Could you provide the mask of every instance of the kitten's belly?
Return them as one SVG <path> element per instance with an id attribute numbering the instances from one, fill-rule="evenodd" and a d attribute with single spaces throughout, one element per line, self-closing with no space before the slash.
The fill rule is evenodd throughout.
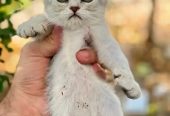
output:
<path id="1" fill-rule="evenodd" d="M 52 115 L 53 116 L 122 116 L 122 114 L 118 114 L 118 113 L 122 112 L 120 111 L 121 107 L 119 101 L 111 88 L 111 87 L 98 79 L 91 67 L 87 66 L 84 66 L 80 64 L 75 60 L 75 62 L 68 62 L 66 57 L 63 57 L 61 54 L 61 58 L 65 58 L 60 60 L 60 56 L 55 57 L 49 75 L 49 86 L 48 90 L 49 98 L 49 109 Z M 116 111 L 117 113 L 116 115 L 114 114 Z"/>

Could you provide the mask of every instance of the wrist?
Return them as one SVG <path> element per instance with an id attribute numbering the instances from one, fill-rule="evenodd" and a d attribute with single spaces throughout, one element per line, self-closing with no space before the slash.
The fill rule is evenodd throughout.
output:
<path id="1" fill-rule="evenodd" d="M 14 87 L 11 87 L 11 89 L 7 95 L 4 99 L 0 104 L 0 116 L 30 116 L 31 113 L 31 116 L 40 116 L 38 115 L 37 115 L 36 110 L 35 112 L 31 106 L 31 105 L 32 104 L 28 105 L 27 97 L 26 97 L 20 92 L 15 90 Z"/>
<path id="2" fill-rule="evenodd" d="M 4 103 L 0 103 L 0 116 L 6 115 L 5 114 L 6 110 L 5 112 L 6 107 Z"/>
<path id="3" fill-rule="evenodd" d="M 12 109 L 10 99 L 8 99 L 8 95 L 0 104 L 0 116 L 20 116 L 16 114 L 18 113 L 16 112 Z"/>

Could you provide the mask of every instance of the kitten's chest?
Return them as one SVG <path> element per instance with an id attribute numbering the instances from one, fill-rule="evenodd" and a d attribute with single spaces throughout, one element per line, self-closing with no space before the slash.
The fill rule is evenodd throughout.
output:
<path id="1" fill-rule="evenodd" d="M 87 28 L 80 28 L 80 29 L 72 31 L 64 30 L 63 35 L 62 48 L 63 50 L 67 50 L 67 51 L 64 52 L 67 52 L 68 51 L 69 48 L 70 53 L 71 51 L 75 51 L 79 50 L 87 45 L 86 43 L 89 36 L 88 33 L 89 33 Z"/>
<path id="2" fill-rule="evenodd" d="M 63 32 L 62 45 L 60 51 L 54 56 L 51 68 L 56 70 L 52 70 L 59 73 L 62 72 L 62 74 L 64 70 L 70 73 L 77 73 L 79 75 L 88 76 L 83 74 L 87 74 L 87 71 L 85 71 L 83 65 L 80 64 L 77 60 L 76 56 L 77 52 L 86 47 L 87 47 L 87 36 L 88 34 L 87 29 L 82 28 L 80 29 L 76 31 L 70 31 L 64 30 Z M 74 75 L 72 74 L 71 74 L 69 75 Z"/>

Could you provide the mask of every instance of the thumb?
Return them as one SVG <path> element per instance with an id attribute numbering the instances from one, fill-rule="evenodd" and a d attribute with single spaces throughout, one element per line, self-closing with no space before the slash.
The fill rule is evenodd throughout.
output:
<path id="1" fill-rule="evenodd" d="M 55 26 L 51 34 L 47 37 L 39 42 L 40 51 L 44 54 L 44 56 L 48 57 L 52 57 L 59 49 L 61 44 L 62 28 L 61 27 L 57 27 Z"/>

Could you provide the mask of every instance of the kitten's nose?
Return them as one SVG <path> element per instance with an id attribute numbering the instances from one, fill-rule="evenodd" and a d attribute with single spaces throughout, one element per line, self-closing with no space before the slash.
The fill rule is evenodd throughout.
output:
<path id="1" fill-rule="evenodd" d="M 81 8 L 78 6 L 73 6 L 69 8 L 75 13 Z"/>

